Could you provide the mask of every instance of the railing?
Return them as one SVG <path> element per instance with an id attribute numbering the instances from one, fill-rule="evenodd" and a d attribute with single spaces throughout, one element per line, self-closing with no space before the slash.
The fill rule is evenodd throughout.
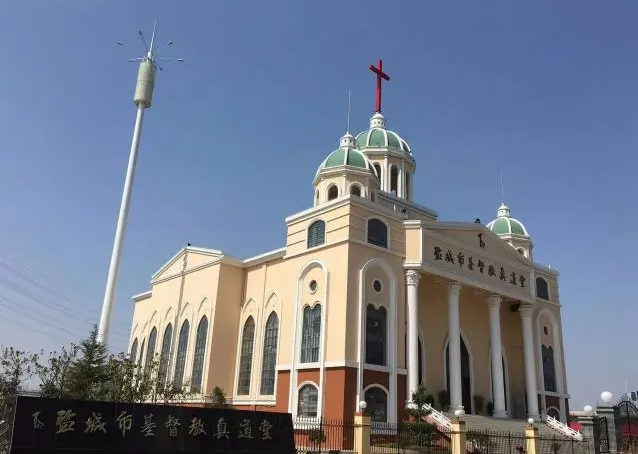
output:
<path id="1" fill-rule="evenodd" d="M 394 454 L 402 452 L 409 452 L 415 454 L 452 454 L 451 445 L 451 432 L 447 430 L 441 430 L 438 426 L 431 424 L 404 421 L 397 423 L 373 423 L 371 432 L 370 443 L 370 452 L 373 454 Z"/>
<path id="2" fill-rule="evenodd" d="M 466 433 L 466 450 L 468 454 L 526 454 L 526 439 L 523 433 L 515 433 L 484 430 L 468 430 Z"/>
<path id="3" fill-rule="evenodd" d="M 299 453 L 345 452 L 354 450 L 354 429 L 355 425 L 353 420 L 334 420 L 323 418 L 302 418 L 298 417 L 293 420 L 295 444 Z"/>
<path id="4" fill-rule="evenodd" d="M 567 438 L 559 436 L 545 436 L 541 435 L 536 440 L 536 454 L 595 454 L 595 449 L 591 440 L 587 440 L 583 441 L 572 438 Z"/>
<path id="5" fill-rule="evenodd" d="M 447 416 L 433 408 L 431 405 L 425 403 L 424 408 L 430 412 L 427 417 L 429 419 L 434 423 L 443 428 L 447 430 L 451 430 L 451 420 Z"/>
<path id="6" fill-rule="evenodd" d="M 582 434 L 573 429 L 567 425 L 561 422 L 555 418 L 551 416 L 547 415 L 545 421 L 548 426 L 557 431 L 575 440 L 579 441 L 583 441 L 583 437 Z"/>

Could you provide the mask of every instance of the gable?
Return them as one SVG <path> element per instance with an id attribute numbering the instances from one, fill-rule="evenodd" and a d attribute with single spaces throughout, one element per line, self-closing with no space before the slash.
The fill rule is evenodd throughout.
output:
<path id="1" fill-rule="evenodd" d="M 466 280 L 484 288 L 497 289 L 498 293 L 526 301 L 532 292 L 532 263 L 502 240 L 480 225 L 475 227 L 471 224 L 449 224 L 433 225 L 424 223 L 423 227 L 421 267 L 431 270 L 434 274 L 438 274 L 463 281 Z"/>
<path id="2" fill-rule="evenodd" d="M 155 283 L 181 274 L 184 269 L 184 257 L 188 252 L 186 268 L 187 272 L 220 262 L 225 255 L 220 251 L 211 249 L 197 248 L 189 246 L 182 249 L 176 254 L 152 276 L 151 283 Z"/>
<path id="3" fill-rule="evenodd" d="M 485 254 L 495 259 L 505 262 L 510 262 L 516 266 L 531 266 L 531 262 L 506 242 L 481 224 L 467 223 L 438 223 L 433 226 L 429 225 L 424 225 L 425 228 L 456 242 L 462 243 L 464 248 L 477 250 L 480 254 Z"/>

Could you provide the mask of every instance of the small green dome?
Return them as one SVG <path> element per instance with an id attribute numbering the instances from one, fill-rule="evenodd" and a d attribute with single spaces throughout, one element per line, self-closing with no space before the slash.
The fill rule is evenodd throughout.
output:
<path id="1" fill-rule="evenodd" d="M 497 214 L 497 218 L 487 224 L 487 228 L 497 235 L 516 235 L 529 237 L 529 234 L 522 222 L 516 219 L 511 217 L 510 210 L 508 206 L 503 203 L 499 208 Z"/>
<path id="2" fill-rule="evenodd" d="M 411 154 L 410 148 L 406 141 L 401 138 L 398 134 L 385 128 L 385 118 L 378 112 L 371 118 L 370 129 L 362 132 L 357 135 L 355 141 L 355 146 L 360 149 L 363 149 L 368 147 L 381 148 L 394 148 Z"/>
<path id="3" fill-rule="evenodd" d="M 378 177 L 373 165 L 361 151 L 351 146 L 354 138 L 351 135 L 347 134 L 341 139 L 341 147 L 335 150 L 322 162 L 317 171 L 317 175 L 322 169 L 332 168 L 342 166 L 348 166 L 368 170 L 374 175 Z"/>

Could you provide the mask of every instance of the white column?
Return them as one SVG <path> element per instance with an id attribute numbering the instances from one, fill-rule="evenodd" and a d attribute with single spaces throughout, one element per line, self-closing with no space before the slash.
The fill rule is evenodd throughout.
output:
<path id="1" fill-rule="evenodd" d="M 519 311 L 522 321 L 524 356 L 526 384 L 526 388 L 528 411 L 528 417 L 539 420 L 538 400 L 537 393 L 536 370 L 534 357 L 532 319 L 532 308 L 529 306 L 521 306 Z"/>
<path id="2" fill-rule="evenodd" d="M 448 285 L 448 298 L 449 338 L 448 346 L 449 352 L 449 368 L 448 372 L 450 385 L 449 395 L 450 399 L 450 412 L 464 409 L 462 402 L 461 352 L 460 335 L 460 325 L 459 298 L 461 287 L 460 283 L 453 282 Z"/>
<path id="3" fill-rule="evenodd" d="M 408 317 L 407 322 L 408 334 L 407 338 L 408 342 L 408 390 L 407 401 L 411 401 L 413 392 L 417 390 L 419 384 L 418 379 L 418 322 L 419 318 L 418 303 L 418 287 L 420 276 L 419 272 L 414 270 L 408 270 L 406 273 Z"/>
<path id="4" fill-rule="evenodd" d="M 490 330 L 491 362 L 491 366 L 493 390 L 494 417 L 501 418 L 506 418 L 507 414 L 505 406 L 505 389 L 503 377 L 502 347 L 501 334 L 500 317 L 501 297 L 498 295 L 489 295 L 487 301 L 489 310 Z"/>

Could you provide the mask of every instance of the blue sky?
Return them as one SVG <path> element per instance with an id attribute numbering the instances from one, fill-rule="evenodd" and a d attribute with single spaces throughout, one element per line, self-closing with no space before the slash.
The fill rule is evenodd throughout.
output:
<path id="1" fill-rule="evenodd" d="M 638 389 L 638 367 L 628 355 L 634 348 L 637 241 L 635 236 L 636 152 L 638 145 L 638 3 L 627 0 L 608 2 L 576 0 L 399 2 L 326 0 L 321 2 L 245 1 L 190 2 L 147 1 L 7 0 L 0 7 L 2 54 L 0 118 L 0 261 L 0 336 L 0 343 L 47 350 L 84 335 L 99 316 L 135 113 L 132 98 L 137 66 L 126 59 L 142 54 L 136 31 L 150 32 L 154 18 L 159 17 L 159 40 L 175 39 L 171 54 L 186 59 L 184 64 L 169 64 L 158 77 L 153 107 L 147 112 L 117 295 L 113 347 L 125 348 L 132 307 L 130 295 L 147 290 L 151 274 L 187 242 L 245 257 L 283 246 L 285 217 L 312 204 L 312 179 L 316 168 L 346 130 L 347 90 L 352 89 L 352 131 L 365 129 L 374 107 L 374 78 L 366 68 L 381 56 L 392 79 L 383 92 L 387 123 L 410 143 L 418 163 L 414 181 L 416 199 L 448 220 L 492 219 L 500 201 L 499 173 L 502 166 L 506 200 L 534 237 L 536 260 L 560 269 L 567 368 L 573 409 L 593 402 L 604 388 L 619 396 L 627 379 L 630 389 Z M 132 43 L 132 49 L 115 46 L 115 39 Z"/>

